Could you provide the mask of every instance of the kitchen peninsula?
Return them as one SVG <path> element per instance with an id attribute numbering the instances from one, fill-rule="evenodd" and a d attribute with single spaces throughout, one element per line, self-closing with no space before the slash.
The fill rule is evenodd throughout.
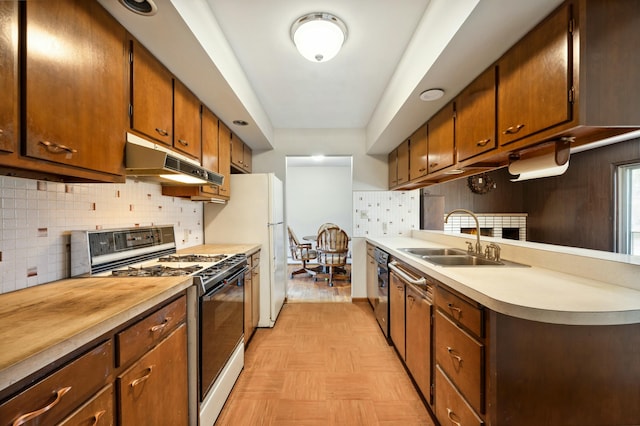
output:
<path id="1" fill-rule="evenodd" d="M 484 238 L 482 243 L 493 242 L 502 246 L 502 258 L 528 266 L 479 266 L 449 267 L 436 265 L 399 249 L 422 247 L 442 248 L 446 247 L 463 248 L 468 238 L 431 231 L 414 231 L 413 238 L 387 237 L 367 238 L 368 242 L 385 250 L 399 263 L 408 265 L 435 283 L 433 310 L 432 349 L 433 400 L 426 396 L 439 421 L 467 419 L 473 424 L 561 424 L 566 425 L 609 424 L 638 424 L 640 419 L 638 378 L 640 374 L 640 290 L 637 280 L 639 267 L 637 258 L 609 253 L 523 242 Z M 476 315 L 477 322 L 465 322 Z"/>

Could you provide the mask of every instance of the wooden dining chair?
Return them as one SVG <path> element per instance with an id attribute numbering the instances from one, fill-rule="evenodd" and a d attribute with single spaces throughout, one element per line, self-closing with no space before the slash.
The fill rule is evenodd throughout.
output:
<path id="1" fill-rule="evenodd" d="M 312 248 L 312 243 L 300 243 L 292 229 L 288 226 L 289 244 L 291 255 L 294 260 L 298 260 L 302 262 L 302 268 L 296 270 L 291 273 L 291 279 L 295 275 L 305 273 L 315 276 L 317 272 L 316 269 L 308 267 L 307 262 L 308 262 L 317 258 L 317 251 Z"/>
<path id="2" fill-rule="evenodd" d="M 317 232 L 317 236 L 318 235 L 325 229 L 334 228 L 338 228 L 339 230 L 339 226 L 337 224 L 333 223 L 323 223 L 319 228 Z"/>
<path id="3" fill-rule="evenodd" d="M 316 246 L 318 264 L 327 272 L 329 286 L 333 286 L 334 279 L 346 280 L 350 281 L 350 274 L 346 271 L 346 267 L 348 255 L 348 250 L 349 238 L 345 231 L 339 228 L 329 227 L 320 232 L 317 239 Z M 317 281 L 319 273 L 313 279 Z"/>

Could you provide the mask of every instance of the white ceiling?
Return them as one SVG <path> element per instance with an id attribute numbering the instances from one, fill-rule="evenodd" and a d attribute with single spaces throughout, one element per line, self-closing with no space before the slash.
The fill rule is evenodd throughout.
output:
<path id="1" fill-rule="evenodd" d="M 149 18 L 130 13 L 116 0 L 98 0 L 110 12 L 227 124 L 238 118 L 250 122 L 248 126 L 231 128 L 256 151 L 274 148 L 274 131 L 278 129 L 321 129 L 354 128 L 366 131 L 367 151 L 371 154 L 386 154 L 424 122 L 538 22 L 559 4 L 561 0 L 371 0 L 155 0 L 159 13 Z M 349 36 L 342 50 L 333 60 L 323 63 L 311 63 L 298 54 L 290 38 L 290 26 L 300 15 L 319 11 L 328 12 L 340 17 L 348 26 Z M 441 87 L 447 92 L 441 100 L 430 103 L 420 101 L 417 94 L 430 87 Z"/>

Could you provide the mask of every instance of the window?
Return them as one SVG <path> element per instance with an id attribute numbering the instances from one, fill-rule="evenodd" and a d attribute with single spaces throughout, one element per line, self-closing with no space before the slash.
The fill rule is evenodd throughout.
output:
<path id="1" fill-rule="evenodd" d="M 621 165 L 617 167 L 617 183 L 618 189 L 617 194 L 618 222 L 617 226 L 618 232 L 618 241 L 617 248 L 618 252 L 635 255 L 640 255 L 640 163 Z"/>

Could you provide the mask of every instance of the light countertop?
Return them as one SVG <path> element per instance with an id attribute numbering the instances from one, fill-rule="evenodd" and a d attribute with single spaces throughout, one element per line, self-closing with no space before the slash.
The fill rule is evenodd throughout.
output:
<path id="1" fill-rule="evenodd" d="M 640 323 L 640 290 L 566 273 L 537 266 L 523 267 L 498 266 L 456 267 L 435 265 L 397 249 L 416 247 L 452 247 L 443 244 L 416 238 L 398 237 L 369 237 L 368 241 L 388 252 L 394 257 L 414 267 L 496 312 L 520 318 L 550 323 L 578 325 L 606 325 Z M 464 244 L 459 244 L 455 248 L 464 248 Z"/>

